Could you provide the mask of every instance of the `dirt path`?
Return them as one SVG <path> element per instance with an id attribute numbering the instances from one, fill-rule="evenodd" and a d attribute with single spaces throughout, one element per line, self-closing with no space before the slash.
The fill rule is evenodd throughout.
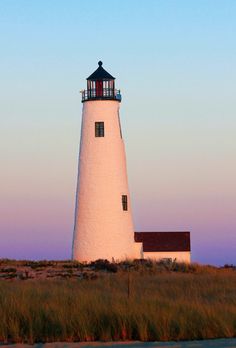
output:
<path id="1" fill-rule="evenodd" d="M 110 343 L 112 342 L 106 343 L 97 342 L 87 343 L 72 343 L 60 342 L 50 343 L 44 344 L 40 343 L 33 345 L 16 344 L 10 345 L 0 345 L 1 348 L 81 348 L 94 347 L 103 348 L 101 347 L 110 348 L 156 348 L 216 348 L 236 348 L 236 338 L 234 339 L 225 339 L 207 340 L 201 341 L 179 342 L 150 342 L 146 343 L 140 342 L 118 342 Z"/>

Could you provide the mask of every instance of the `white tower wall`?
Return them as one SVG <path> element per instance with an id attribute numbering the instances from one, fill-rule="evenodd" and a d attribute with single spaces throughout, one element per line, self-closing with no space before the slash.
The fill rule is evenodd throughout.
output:
<path id="1" fill-rule="evenodd" d="M 140 257 L 134 242 L 134 233 L 129 192 L 128 187 L 125 152 L 124 143 L 121 134 L 119 118 L 119 102 L 115 100 L 94 100 L 84 102 L 83 107 L 80 150 L 79 161 L 78 182 L 76 202 L 75 223 L 73 246 L 73 259 L 81 261 L 90 261 L 98 259 L 119 260 L 129 258 Z M 95 137 L 95 122 L 104 122 L 104 137 Z M 128 195 L 128 210 L 124 211 L 122 205 L 122 195 Z"/>

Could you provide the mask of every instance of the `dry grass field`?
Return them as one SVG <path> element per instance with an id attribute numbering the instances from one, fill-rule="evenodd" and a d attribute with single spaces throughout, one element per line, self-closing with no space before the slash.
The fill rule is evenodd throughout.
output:
<path id="1" fill-rule="evenodd" d="M 132 262 L 127 261 L 119 264 L 111 264 L 101 260 L 88 265 L 83 265 L 76 262 L 64 261 L 42 262 L 0 260 L 0 342 L 7 343 L 13 342 L 26 343 L 62 341 L 70 342 L 77 341 L 109 341 L 130 340 L 153 341 L 168 341 L 236 337 L 236 271 L 234 267 L 219 268 L 194 264 L 190 265 L 165 262 L 136 261 Z"/>

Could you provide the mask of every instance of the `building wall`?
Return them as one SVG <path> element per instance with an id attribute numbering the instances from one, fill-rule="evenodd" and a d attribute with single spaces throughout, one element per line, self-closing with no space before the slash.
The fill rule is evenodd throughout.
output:
<path id="1" fill-rule="evenodd" d="M 188 251 L 183 251 L 181 252 L 143 252 L 143 258 L 146 259 L 160 260 L 162 259 L 169 258 L 173 261 L 176 259 L 177 262 L 183 262 L 190 263 L 191 261 L 191 253 Z"/>
<path id="2" fill-rule="evenodd" d="M 125 152 L 124 142 L 121 137 L 119 121 L 119 101 L 111 101 L 97 100 L 95 101 L 88 101 L 83 104 L 83 108 L 79 162 L 77 195 L 76 200 L 75 223 L 73 243 L 73 258 L 82 261 L 89 261 L 98 259 L 119 260 L 136 257 L 134 242 L 134 232 L 131 209 L 130 198 L 128 187 Z M 105 133 L 105 137 L 95 137 L 95 122 L 104 122 Z M 123 211 L 122 206 L 122 195 L 128 195 L 128 211 Z"/>
<path id="3" fill-rule="evenodd" d="M 143 245 L 142 241 L 141 243 L 139 242 L 135 242 L 134 245 L 134 258 L 137 259 L 142 259 L 143 257 Z"/>

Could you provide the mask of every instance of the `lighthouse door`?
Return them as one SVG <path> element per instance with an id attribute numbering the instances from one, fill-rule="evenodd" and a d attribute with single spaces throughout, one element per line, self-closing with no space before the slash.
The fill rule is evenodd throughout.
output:
<path id="1" fill-rule="evenodd" d="M 102 97 L 103 95 L 103 81 L 101 81 L 97 80 L 96 83 L 96 97 Z"/>

